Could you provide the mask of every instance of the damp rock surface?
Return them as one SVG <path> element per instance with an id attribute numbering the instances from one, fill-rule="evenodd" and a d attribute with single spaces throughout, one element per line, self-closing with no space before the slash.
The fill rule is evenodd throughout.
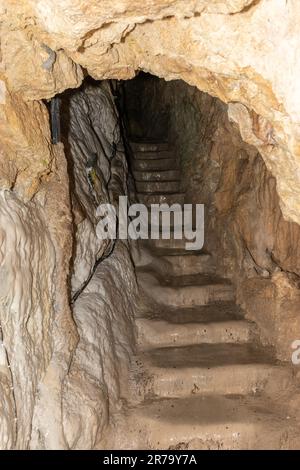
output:
<path id="1" fill-rule="evenodd" d="M 134 316 L 139 297 L 132 257 L 135 247 L 126 243 L 99 240 L 96 235 L 97 218 L 94 211 L 99 203 L 111 203 L 117 209 L 118 196 L 128 194 L 128 170 L 117 108 L 115 80 L 128 80 L 143 70 L 171 82 L 164 96 L 160 83 L 154 85 L 144 105 L 153 110 L 152 119 L 144 119 L 150 131 L 162 140 L 160 150 L 167 161 L 158 164 L 157 143 L 134 143 L 131 151 L 137 151 L 135 172 L 144 172 L 152 159 L 150 181 L 137 181 L 136 189 L 144 203 L 190 200 L 207 204 L 209 220 L 210 257 L 204 263 L 171 259 L 165 240 L 139 256 L 152 262 L 150 281 L 141 275 L 140 285 L 153 295 L 156 288 L 164 309 L 175 303 L 177 308 L 209 300 L 239 303 L 245 314 L 244 323 L 231 326 L 235 338 L 249 339 L 253 320 L 257 327 L 255 339 L 274 349 L 276 359 L 290 361 L 290 344 L 299 334 L 299 296 L 300 150 L 299 37 L 300 3 L 288 0 L 186 0 L 122 0 L 101 2 L 97 0 L 25 1 L 8 0 L 0 5 L 0 334 L 0 449 L 87 449 L 103 447 L 110 430 L 118 443 L 113 425 L 118 414 L 124 418 L 122 405 L 130 398 L 131 368 L 136 345 Z M 176 402 L 165 397 L 181 378 L 168 369 L 171 389 L 162 386 L 167 372 L 155 369 L 153 381 L 140 382 L 141 391 L 153 386 L 162 394 L 163 411 L 158 403 L 140 404 L 128 418 L 135 430 L 150 433 L 150 440 L 138 441 L 129 433 L 131 447 L 147 444 L 151 449 L 162 446 L 220 448 L 257 445 L 260 435 L 270 433 L 270 446 L 293 447 L 296 423 L 286 424 L 287 410 L 269 403 L 238 399 L 233 408 L 228 398 Z M 227 282 L 207 285 L 160 285 L 160 276 L 170 279 L 187 269 L 190 283 L 197 267 Z M 234 416 L 228 429 L 216 425 L 213 413 L 196 435 L 189 434 L 195 418 L 186 411 L 202 413 L 209 407 Z M 49 100 L 58 94 L 62 101 L 63 139 L 53 146 L 49 123 Z M 247 390 L 278 378 L 269 363 L 257 371 L 252 366 L 250 378 L 242 367 Z M 293 401 L 293 412 L 297 420 L 297 395 L 293 389 L 283 396 L 287 404 Z M 210 327 L 211 338 L 227 339 L 223 326 Z M 169 248 L 179 257 L 184 241 L 171 240 Z M 222 392 L 227 375 L 223 368 L 223 381 L 214 381 L 214 375 L 205 376 Z M 187 343 L 191 329 L 172 325 Z M 238 368 L 230 373 L 236 390 L 241 390 Z M 165 440 L 153 425 L 153 415 L 160 417 Z M 263 427 L 253 418 L 253 405 L 262 411 Z M 189 374 L 186 386 L 179 391 L 197 393 Z M 161 104 L 169 104 L 164 113 L 156 107 L 155 92 Z M 165 127 L 171 125 L 171 146 L 166 142 Z M 216 442 L 212 434 L 223 431 L 223 442 Z M 231 440 L 242 428 L 244 441 Z M 288 383 L 285 367 L 278 384 Z M 185 155 L 178 176 L 180 153 Z M 168 182 L 160 175 L 169 169 Z M 153 267 L 159 271 L 153 284 Z M 181 416 L 187 414 L 188 422 L 183 424 Z M 172 426 L 179 415 L 179 427 Z M 210 437 L 204 440 L 203 428 Z M 215 318 L 221 319 L 216 307 Z M 136 133 L 141 122 L 135 122 Z"/>

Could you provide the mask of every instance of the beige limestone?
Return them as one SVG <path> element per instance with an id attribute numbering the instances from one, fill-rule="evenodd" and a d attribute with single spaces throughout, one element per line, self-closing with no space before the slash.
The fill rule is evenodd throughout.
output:
<path id="1" fill-rule="evenodd" d="M 41 180 L 45 179 L 51 172 L 53 160 L 53 154 L 51 151 L 50 142 L 49 121 L 48 114 L 43 104 L 36 101 L 30 102 L 26 102 L 21 99 L 19 95 L 11 92 L 4 81 L 0 81 L 0 88 L 1 92 L 0 107 L 1 151 L 0 171 L 1 185 L 2 188 L 13 189 L 21 196 L 27 199 L 31 198 L 37 190 L 40 184 Z"/>
<path id="2" fill-rule="evenodd" d="M 109 423 L 107 409 L 118 405 L 121 396 L 131 349 L 135 345 L 132 321 L 136 284 L 127 247 L 119 248 L 119 254 L 110 260 L 107 270 L 116 274 L 127 289 L 112 297 L 114 279 L 106 274 L 100 276 L 90 313 L 87 305 L 81 319 L 71 313 L 70 269 L 73 250 L 74 223 L 83 224 L 89 220 L 84 210 L 76 216 L 76 207 L 70 204 L 70 179 L 75 176 L 67 172 L 67 161 L 62 144 L 51 146 L 48 113 L 44 104 L 37 101 L 23 101 L 18 93 L 12 93 L 1 81 L 2 180 L 0 212 L 1 224 L 0 238 L 1 294 L 0 316 L 1 334 L 1 423 L 0 448 L 40 449 L 92 448 L 98 442 Z M 114 203 L 118 194 L 126 192 L 126 162 L 121 146 L 107 167 L 108 173 L 102 181 L 106 200 Z M 75 283 L 73 291 L 84 285 L 97 260 L 105 251 L 99 240 L 95 249 L 86 242 L 93 236 L 97 220 L 93 217 L 83 233 L 81 262 L 85 261 L 84 270 L 78 262 L 80 283 Z M 107 134 L 98 136 L 102 141 L 101 149 L 114 144 L 113 138 L 118 139 L 118 122 L 108 85 L 98 91 L 105 118 Z M 92 214 L 92 194 L 86 190 L 87 178 L 78 192 L 73 194 L 83 209 L 87 208 Z M 93 342 L 81 332 L 88 332 L 88 324 L 93 333 L 98 331 L 96 355 L 88 352 Z M 103 332 L 99 325 L 101 312 L 107 335 L 106 343 L 102 342 Z M 103 370 L 102 361 L 109 353 L 111 358 L 109 366 L 105 363 L 105 376 L 97 372 Z M 88 154 L 79 152 L 77 164 L 83 166 Z M 109 375 L 113 363 L 120 365 Z M 105 156 L 101 154 L 101 165 L 106 163 Z M 99 368 L 93 369 L 94 360 L 98 362 Z M 84 254 L 92 249 L 92 255 L 88 257 Z M 119 306 L 127 302 L 124 310 Z M 118 322 L 114 321 L 114 315 L 118 315 Z M 125 266 L 123 272 L 120 258 Z M 76 403 L 76 414 L 72 413 Z M 128 298 L 122 297 L 127 292 Z"/>
<path id="3" fill-rule="evenodd" d="M 68 195 L 66 182 L 65 163 L 62 158 L 61 145 L 53 151 L 53 159 L 56 163 L 52 181 L 44 182 L 44 190 L 31 201 L 24 202 L 12 191 L 5 189 L 1 190 L 1 314 L 2 339 L 11 373 L 11 394 L 8 399 L 13 405 L 14 419 L 10 419 L 10 438 L 2 434 L 1 448 L 28 448 L 32 439 L 36 448 L 40 446 L 40 438 L 47 446 L 63 446 L 62 428 L 57 405 L 61 399 L 61 383 L 66 372 L 69 355 L 76 343 L 76 336 L 69 306 L 66 278 L 70 254 L 70 220 L 68 220 Z M 6 413 L 1 415 L 1 429 L 5 429 Z M 63 198 L 57 211 L 57 195 Z M 17 435 L 14 431 L 16 425 Z"/>
<path id="4" fill-rule="evenodd" d="M 114 447 L 153 449 L 270 449 L 299 448 L 299 415 L 296 410 L 298 391 L 293 368 L 287 364 L 279 364 L 274 355 L 274 349 L 259 346 L 255 325 L 242 317 L 246 314 L 235 303 L 234 287 L 217 276 L 215 271 L 220 269 L 220 260 L 216 259 L 216 266 L 211 262 L 215 256 L 208 256 L 200 251 L 192 253 L 199 261 L 193 263 L 188 252 L 174 247 L 172 239 L 165 239 L 165 250 L 154 246 L 150 252 L 140 242 L 140 256 L 134 255 L 138 262 L 137 278 L 142 291 L 142 302 L 136 322 L 138 329 L 138 345 L 136 357 L 132 364 L 132 389 L 127 407 L 120 412 L 111 439 Z M 218 200 L 217 208 L 221 213 L 213 214 L 213 201 L 217 194 L 211 190 L 206 194 L 210 216 L 210 229 L 208 236 L 218 229 L 218 219 L 222 219 L 221 207 L 227 209 L 228 214 L 238 224 L 232 205 L 238 206 L 240 200 L 236 196 L 235 185 L 240 183 L 243 196 L 249 191 L 241 174 L 237 183 L 232 177 L 233 158 L 229 159 L 230 172 L 222 167 L 229 148 L 234 152 L 239 139 L 234 128 L 228 127 L 224 133 L 224 123 L 213 114 L 217 109 L 222 117 L 226 115 L 216 100 L 211 99 L 209 112 L 200 107 L 194 115 L 207 121 L 203 127 L 193 129 L 193 113 L 190 109 L 197 104 L 197 98 L 204 102 L 206 97 L 179 83 L 167 87 L 156 81 L 161 93 L 151 93 L 154 79 L 139 77 L 145 88 L 137 92 L 142 107 L 137 114 L 129 117 L 130 128 L 144 130 L 150 141 L 157 139 L 157 134 L 150 132 L 148 124 L 155 113 L 164 115 L 166 93 L 171 87 L 173 99 L 169 122 L 174 129 L 163 136 L 164 140 L 172 134 L 177 137 L 175 146 L 177 150 L 186 142 L 185 150 L 191 150 L 189 154 L 182 155 L 183 177 L 187 170 L 193 171 L 198 178 L 203 173 L 213 188 L 214 178 L 219 177 L 219 186 L 215 183 L 215 191 L 227 183 L 228 194 Z M 285 327 L 294 325 L 297 316 L 291 307 L 299 303 L 292 280 L 277 268 L 273 274 L 274 291 L 261 288 L 261 295 L 256 292 L 257 284 L 268 280 L 259 276 L 244 280 L 246 274 L 238 271 L 234 277 L 248 314 L 252 313 L 261 329 L 272 325 L 268 341 L 278 350 L 290 340 Z M 190 192 L 196 199 L 202 192 L 201 184 L 197 187 L 196 180 L 189 179 L 186 197 Z M 247 250 L 236 233 L 230 235 L 230 229 L 223 221 L 221 229 L 231 236 L 242 253 Z M 290 301 L 287 307 L 288 321 L 280 321 L 280 300 Z M 149 110 L 143 95 L 158 97 L 160 101 Z M 199 149 L 202 159 L 196 164 L 197 153 L 193 147 L 205 133 L 207 142 L 200 142 Z M 211 159 L 218 156 L 220 165 L 219 175 L 211 171 Z M 167 269 L 170 258 L 178 259 L 172 266 L 181 265 L 182 273 Z M 218 154 L 208 151 L 211 138 L 215 138 L 219 147 Z M 222 255 L 227 251 L 221 240 L 211 246 Z M 158 145 L 151 143 L 156 158 L 162 157 Z M 224 134 L 231 140 L 231 145 L 222 146 Z M 252 152 L 248 145 L 241 142 L 244 153 Z M 189 273 L 190 265 L 199 270 L 197 275 Z M 154 171 L 152 166 L 141 171 L 146 175 Z M 257 243 L 247 249 L 260 249 Z M 138 125 L 131 125 L 136 118 L 140 121 Z M 176 128 L 176 118 L 183 125 Z M 189 92 L 192 92 L 193 101 L 189 102 Z M 143 144 L 146 153 L 149 145 Z M 132 156 L 133 162 L 136 157 L 136 150 Z M 265 301 L 264 310 L 259 307 Z M 261 213 L 266 208 L 261 204 Z M 152 163 L 158 159 L 149 159 Z M 185 126 L 185 119 L 190 126 Z"/>
<path id="5" fill-rule="evenodd" d="M 69 59 L 85 68 L 96 78 L 131 78 L 138 68 L 168 79 L 180 78 L 227 102 L 239 102 L 269 122 L 274 142 L 263 141 L 257 146 L 276 180 L 284 216 L 299 222 L 299 178 L 297 169 L 299 156 L 299 96 L 296 77 L 299 72 L 300 62 L 297 54 L 299 38 L 297 27 L 300 9 L 297 1 L 272 0 L 223 2 L 215 1 L 181 2 L 177 1 L 133 2 L 129 1 L 101 3 L 81 0 L 74 2 L 24 2 L 16 7 L 16 1 L 10 1 L 2 8 L 3 34 L 9 31 L 15 38 L 7 44 L 9 49 L 2 57 L 2 70 L 12 89 L 20 91 L 26 98 L 45 97 L 81 82 L 80 73 Z M 38 51 L 37 43 L 46 45 L 62 55 L 62 61 L 50 74 L 50 83 L 47 73 L 42 67 L 45 51 Z M 27 44 L 20 57 L 15 54 L 15 44 Z M 27 73 L 27 64 L 34 63 L 35 73 Z M 18 57 L 19 70 L 11 61 L 14 56 Z M 244 127 L 244 119 L 241 115 L 239 123 Z"/>
<path id="6" fill-rule="evenodd" d="M 252 149 L 249 166 L 259 180 L 253 198 L 268 205 L 260 217 L 272 225 L 267 234 L 260 230 L 258 239 L 253 239 L 245 215 L 249 216 L 249 209 L 239 194 L 229 195 L 235 180 L 235 162 L 225 165 L 220 186 L 228 196 L 216 196 L 218 210 L 223 213 L 237 203 L 240 225 L 234 226 L 252 251 L 256 267 L 264 275 L 269 275 L 270 265 L 264 249 L 271 242 L 277 262 L 283 270 L 299 273 L 297 245 L 299 236 L 300 209 L 299 134 L 299 34 L 300 6 L 298 0 L 215 0 L 151 0 L 141 1 L 56 0 L 5 0 L 0 3 L 1 43 L 0 66 L 0 154 L 1 280 L 1 295 L 0 318 L 5 354 L 1 355 L 0 388 L 0 448 L 88 448 L 98 444 L 108 422 L 108 388 L 117 404 L 120 399 L 118 370 L 113 378 L 102 378 L 102 367 L 90 374 L 91 360 L 88 353 L 99 339 L 85 336 L 85 325 L 91 331 L 103 321 L 107 329 L 107 344 L 112 364 L 119 356 L 127 363 L 130 352 L 128 345 L 132 338 L 132 310 L 128 319 L 124 310 L 109 309 L 113 279 L 105 286 L 99 281 L 101 317 L 91 308 L 86 319 L 78 307 L 75 327 L 71 313 L 69 281 L 73 273 L 74 290 L 83 285 L 95 262 L 105 253 L 106 247 L 97 245 L 94 233 L 96 220 L 89 220 L 81 206 L 80 195 L 71 207 L 69 179 L 63 146 L 51 146 L 47 109 L 42 101 L 69 88 L 80 87 L 85 70 L 95 78 L 131 78 L 139 70 L 149 71 L 168 80 L 180 78 L 229 104 L 229 119 L 238 124 L 243 139 L 259 150 L 271 175 L 255 156 L 256 150 Z M 287 357 L 281 345 L 289 332 L 283 311 L 289 307 L 294 328 L 298 328 L 297 289 L 292 278 L 274 274 L 266 280 L 267 288 L 276 290 L 276 313 L 264 327 L 272 333 L 270 341 L 276 344 L 282 356 Z M 126 170 L 121 153 L 109 168 L 114 177 L 105 197 L 113 201 L 125 186 Z M 73 247 L 74 225 L 78 228 L 78 278 L 70 268 Z M 122 282 L 132 294 L 135 286 L 129 261 L 125 271 L 115 262 L 123 276 Z M 117 323 L 113 315 L 117 311 L 123 316 L 126 336 L 120 331 L 110 332 L 111 325 Z M 70 411 L 83 396 L 87 402 L 74 417 Z M 213 146 L 212 159 L 215 164 L 219 153 L 218 143 Z M 238 260 L 243 259 L 238 241 L 235 245 Z M 100 345 L 97 358 L 101 362 L 105 349 Z M 92 247 L 79 243 L 90 236 Z M 89 383 L 84 394 L 81 386 L 83 379 Z M 275 180 L 283 215 L 279 212 Z M 239 268 L 248 270 L 249 259 Z M 87 412 L 91 418 L 88 424 L 83 417 Z M 249 317 L 257 319 L 248 307 Z M 91 404 L 98 400 L 94 412 Z M 288 254 L 286 243 L 293 248 Z M 115 341 L 120 342 L 114 354 Z M 120 299 L 126 290 L 121 288 Z"/>
<path id="7" fill-rule="evenodd" d="M 160 117 L 170 109 L 169 137 L 173 143 L 173 154 L 181 163 L 181 191 L 185 193 L 185 202 L 205 203 L 205 248 L 214 258 L 219 273 L 223 276 L 232 278 L 237 286 L 239 302 L 244 306 L 248 316 L 260 326 L 263 340 L 275 346 L 279 358 L 291 361 L 291 344 L 299 336 L 300 326 L 298 285 L 299 267 L 299 224 L 284 220 L 277 195 L 277 184 L 255 147 L 262 136 L 256 129 L 256 135 L 247 127 L 250 117 L 245 107 L 240 104 L 229 105 L 229 118 L 227 114 L 227 106 L 220 101 L 179 81 L 167 82 L 149 80 L 139 85 L 126 84 L 129 95 L 137 89 L 140 97 L 142 120 L 137 121 L 132 113 L 131 126 L 138 133 L 152 121 L 164 124 Z M 246 113 L 245 128 L 237 128 L 237 113 Z M 170 240 L 152 240 L 151 245 L 156 247 L 171 246 Z M 184 248 L 185 240 L 172 240 L 172 247 Z M 159 96 L 159 105 L 153 100 L 148 97 Z M 182 260 L 177 259 L 183 268 L 185 256 Z M 282 291 L 281 285 L 290 286 Z M 263 123 L 263 128 L 268 129 L 267 123 Z M 161 131 L 159 126 L 151 130 Z"/>

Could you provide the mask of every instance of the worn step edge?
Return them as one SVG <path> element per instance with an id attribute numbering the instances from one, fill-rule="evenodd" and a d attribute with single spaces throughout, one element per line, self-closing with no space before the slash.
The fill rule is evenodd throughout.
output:
<path id="1" fill-rule="evenodd" d="M 135 171 L 133 173 L 134 178 L 136 182 L 150 182 L 148 183 L 155 182 L 180 182 L 180 174 L 179 170 L 176 170 L 172 169 L 170 170 L 155 170 L 147 171 L 143 170 Z"/>

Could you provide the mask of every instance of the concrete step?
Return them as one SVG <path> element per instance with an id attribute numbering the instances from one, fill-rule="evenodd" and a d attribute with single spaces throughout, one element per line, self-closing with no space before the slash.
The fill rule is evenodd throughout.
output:
<path id="1" fill-rule="evenodd" d="M 225 319 L 217 322 L 213 321 L 203 322 L 194 321 L 171 322 L 163 319 L 137 318 L 136 322 L 138 333 L 138 343 L 141 350 L 145 350 L 153 348 L 157 348 L 177 346 L 177 347 L 184 346 L 202 344 L 235 343 L 245 343 L 249 342 L 253 339 L 255 331 L 255 325 L 249 321 L 243 320 L 235 320 Z"/>
<path id="2" fill-rule="evenodd" d="M 156 249 L 155 253 L 164 263 L 167 268 L 167 273 L 172 276 L 189 275 L 203 273 L 213 273 L 215 270 L 215 266 L 212 260 L 211 255 L 200 251 L 193 251 L 170 249 L 165 249 Z"/>
<path id="3" fill-rule="evenodd" d="M 140 270 L 138 273 L 138 282 L 140 286 L 148 296 L 158 303 L 166 306 L 181 307 L 190 307 L 206 305 L 213 302 L 224 301 L 231 301 L 235 299 L 235 293 L 232 285 L 225 280 L 215 276 L 202 274 L 200 275 L 192 275 L 169 277 Z"/>
<path id="4" fill-rule="evenodd" d="M 192 396 L 184 399 L 166 399 L 152 400 L 135 407 L 129 408 L 121 423 L 118 423 L 116 440 L 115 444 L 117 449 L 141 449 L 206 450 L 267 450 L 300 449 L 300 432 L 298 424 L 292 419 L 287 420 L 284 409 L 279 409 L 278 405 L 263 398 L 254 397 L 228 397 L 222 396 L 204 397 Z"/>
<path id="5" fill-rule="evenodd" d="M 163 307 L 159 306 L 156 308 L 151 304 L 151 313 L 149 310 L 145 310 L 144 315 L 145 318 L 156 320 L 163 320 L 172 324 L 191 323 L 197 323 L 204 324 L 206 323 L 244 320 L 244 311 L 232 301 L 220 301 L 201 306 L 186 308 Z"/>
<path id="6" fill-rule="evenodd" d="M 168 170 L 179 169 L 179 165 L 177 160 L 174 158 L 158 158 L 154 159 L 136 159 L 132 162 L 132 166 L 134 171 L 143 171 L 164 170 Z"/>
<path id="7" fill-rule="evenodd" d="M 141 141 L 137 142 L 130 142 L 130 146 L 133 152 L 154 152 L 167 151 L 169 150 L 169 146 L 168 142 L 152 142 Z"/>
<path id="8" fill-rule="evenodd" d="M 292 370 L 286 366 L 277 365 L 270 354 L 269 356 L 265 349 L 260 349 L 250 344 L 206 344 L 178 347 L 169 347 L 150 350 L 139 355 L 138 359 L 142 364 L 142 368 L 147 379 L 138 383 L 138 392 L 140 396 L 148 397 L 184 397 L 194 395 L 246 395 L 258 393 L 280 393 L 290 387 L 292 382 Z"/>
<path id="9" fill-rule="evenodd" d="M 138 182 L 137 180 L 136 185 L 136 189 L 138 193 L 144 193 L 159 194 L 166 193 L 164 194 L 171 193 L 178 193 L 180 190 L 180 182 L 178 181 L 166 181 L 144 182 Z"/>
<path id="10" fill-rule="evenodd" d="M 180 174 L 179 170 L 162 170 L 160 171 L 134 171 L 134 177 L 135 181 L 150 181 L 148 182 L 160 181 L 164 182 L 165 181 L 179 181 L 180 179 Z"/>
<path id="11" fill-rule="evenodd" d="M 149 207 L 152 204 L 167 204 L 171 206 L 173 204 L 178 204 L 176 203 L 183 205 L 184 203 L 184 193 L 166 194 L 154 194 L 142 193 L 138 193 L 137 196 L 139 201 Z"/>

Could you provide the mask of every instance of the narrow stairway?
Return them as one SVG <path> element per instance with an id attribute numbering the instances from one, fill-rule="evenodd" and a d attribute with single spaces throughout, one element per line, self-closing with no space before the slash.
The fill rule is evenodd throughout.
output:
<path id="1" fill-rule="evenodd" d="M 272 352 L 258 344 L 255 324 L 244 319 L 243 313 L 235 301 L 235 290 L 231 283 L 217 276 L 209 253 L 184 250 L 185 241 L 172 238 L 144 241 L 144 248 L 149 262 L 137 268 L 137 277 L 143 297 L 143 305 L 136 321 L 138 333 L 138 352 L 132 368 L 131 387 L 131 399 L 125 414 L 120 420 L 116 448 L 131 449 L 272 449 L 299 448 L 299 429 L 296 422 L 286 414 L 282 398 L 293 382 L 293 370 L 289 366 L 280 364 L 274 359 Z M 179 166 L 166 143 L 131 143 L 134 154 L 132 165 L 138 199 L 148 206 L 153 203 L 184 203 L 184 195 L 180 191 L 180 175 Z"/>

